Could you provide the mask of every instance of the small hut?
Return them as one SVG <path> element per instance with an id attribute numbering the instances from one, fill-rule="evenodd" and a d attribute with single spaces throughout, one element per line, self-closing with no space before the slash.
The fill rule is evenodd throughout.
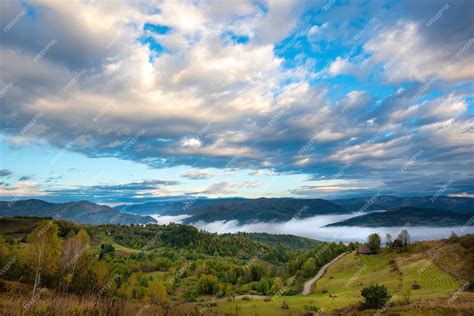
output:
<path id="1" fill-rule="evenodd" d="M 370 248 L 366 245 L 360 245 L 358 248 L 357 253 L 360 255 L 368 255 L 373 254 L 373 253 Z"/>

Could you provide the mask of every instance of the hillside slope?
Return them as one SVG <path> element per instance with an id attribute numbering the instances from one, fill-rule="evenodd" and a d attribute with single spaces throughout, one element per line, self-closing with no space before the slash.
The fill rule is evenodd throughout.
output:
<path id="1" fill-rule="evenodd" d="M 256 314 L 261 315 L 304 315 L 305 307 L 312 306 L 319 308 L 323 311 L 317 315 L 375 315 L 377 310 L 366 310 L 361 303 L 363 299 L 360 293 L 362 288 L 367 285 L 376 283 L 386 285 L 392 297 L 393 307 L 389 307 L 379 315 L 471 315 L 474 311 L 474 295 L 466 286 L 464 291 L 458 291 L 473 277 L 474 247 L 474 235 L 467 235 L 447 240 L 425 241 L 411 244 L 408 251 L 402 252 L 386 249 L 376 255 L 360 256 L 353 252 L 343 257 L 330 266 L 322 278 L 313 286 L 312 294 L 304 296 L 278 296 L 267 302 L 254 300 L 248 301 L 220 302 L 214 311 L 218 312 L 231 313 L 238 309 L 242 315 Z M 285 301 L 290 310 L 285 311 L 280 308 Z M 412 285 L 415 281 L 420 285 L 420 289 L 412 289 Z M 455 257 L 448 257 L 455 253 L 460 253 Z M 437 253 L 441 248 L 441 252 L 436 256 L 432 256 Z"/>
<path id="2" fill-rule="evenodd" d="M 382 209 L 387 210 L 400 207 L 430 208 L 453 211 L 459 213 L 471 213 L 474 209 L 474 198 L 440 196 L 435 199 L 431 196 L 421 197 L 402 197 L 383 195 L 382 196 L 345 199 L 332 200 L 332 202 L 342 206 L 349 212 L 355 212 L 363 210 L 367 211 L 380 210 Z"/>
<path id="3" fill-rule="evenodd" d="M 377 212 L 355 217 L 335 223 L 330 224 L 325 227 L 336 226 L 352 226 L 375 227 L 403 226 L 408 224 L 412 226 L 425 226 L 440 227 L 464 225 L 474 214 L 463 214 L 445 210 L 408 207 L 402 207 L 384 212 Z"/>
<path id="4" fill-rule="evenodd" d="M 335 214 L 343 214 L 348 212 L 342 207 L 334 203 L 321 199 L 303 199 L 281 198 L 258 198 L 260 199 L 218 201 L 208 205 L 198 207 L 192 211 L 193 216 L 185 220 L 185 223 L 194 223 L 200 221 L 209 222 L 222 220 L 227 221 L 232 220 L 236 220 L 240 223 L 263 222 L 284 222 L 294 218 L 304 218 L 318 215 Z"/>
<path id="5" fill-rule="evenodd" d="M 85 201 L 62 203 L 51 203 L 35 199 L 21 200 L 13 202 L 0 201 L 0 217 L 15 216 L 25 216 L 52 217 L 81 223 L 100 224 L 112 223 L 133 224 L 143 224 L 153 222 L 157 222 L 151 217 L 147 216 L 145 217 L 127 213 L 120 212 L 106 205 L 101 205 Z"/>

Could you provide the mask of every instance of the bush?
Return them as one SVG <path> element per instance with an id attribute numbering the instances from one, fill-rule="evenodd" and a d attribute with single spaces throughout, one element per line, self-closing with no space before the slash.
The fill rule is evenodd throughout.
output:
<path id="1" fill-rule="evenodd" d="M 195 301 L 198 294 L 195 290 L 191 289 L 187 289 L 184 294 L 184 299 L 188 302 L 193 302 Z"/>
<path id="2" fill-rule="evenodd" d="M 388 291 L 385 285 L 374 284 L 365 287 L 361 290 L 361 294 L 365 300 L 365 306 L 369 308 L 381 308 L 390 300 L 391 296 Z"/>
<path id="3" fill-rule="evenodd" d="M 219 289 L 219 284 L 215 276 L 211 275 L 201 275 L 197 282 L 195 290 L 199 295 L 203 295 L 216 294 Z"/>
<path id="4" fill-rule="evenodd" d="M 411 286 L 411 289 L 416 290 L 421 289 L 421 285 L 415 280 L 414 280 Z"/>
<path id="5" fill-rule="evenodd" d="M 241 301 L 251 301 L 251 298 L 249 296 L 246 296 L 242 297 Z"/>
<path id="6" fill-rule="evenodd" d="M 312 304 L 310 305 L 305 305 L 304 308 L 305 311 L 320 312 L 321 310 L 320 308 Z"/>
<path id="7" fill-rule="evenodd" d="M 301 292 L 301 290 L 296 288 L 291 288 L 282 293 L 282 295 L 288 296 L 292 296 L 299 295 Z"/>

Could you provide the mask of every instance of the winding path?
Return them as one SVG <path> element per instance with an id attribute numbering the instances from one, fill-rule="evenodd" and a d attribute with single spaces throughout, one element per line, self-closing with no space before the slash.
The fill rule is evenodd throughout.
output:
<path id="1" fill-rule="evenodd" d="M 324 274 L 328 267 L 341 258 L 348 253 L 342 253 L 331 261 L 327 263 L 323 266 L 321 268 L 313 278 L 308 281 L 304 284 L 304 288 L 301 294 L 303 295 L 307 295 L 311 293 L 311 289 L 314 283 L 320 279 Z"/>

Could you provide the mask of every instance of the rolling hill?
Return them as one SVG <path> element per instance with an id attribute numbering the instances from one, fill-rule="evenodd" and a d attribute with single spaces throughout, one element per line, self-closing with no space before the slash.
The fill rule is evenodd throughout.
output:
<path id="1" fill-rule="evenodd" d="M 217 202 L 228 201 L 241 201 L 246 199 L 240 198 L 214 199 L 199 198 L 188 198 L 186 199 L 161 201 L 138 204 L 126 204 L 115 206 L 114 209 L 124 212 L 142 215 L 147 215 L 158 214 L 162 216 L 165 215 L 179 215 L 186 214 L 197 208 L 213 204 Z"/>
<path id="2" fill-rule="evenodd" d="M 412 226 L 430 226 L 435 227 L 465 225 L 474 214 L 461 214 L 450 211 L 438 209 L 407 207 L 400 207 L 384 212 L 377 212 L 355 217 L 335 223 L 330 224 L 325 227 L 334 226 L 352 226 L 375 227 L 402 226 L 406 225 L 408 223 Z"/>
<path id="3" fill-rule="evenodd" d="M 222 220 L 225 221 L 235 220 L 240 223 L 263 222 L 283 222 L 291 220 L 293 218 L 305 218 L 318 215 L 335 214 L 343 214 L 348 212 L 344 208 L 334 203 L 321 199 L 303 199 L 281 198 L 261 198 L 257 199 L 233 200 L 217 201 L 211 204 L 197 207 L 191 211 L 191 217 L 186 219 L 184 223 L 194 223 L 200 221 L 209 222 Z"/>
<path id="4" fill-rule="evenodd" d="M 375 198 L 369 197 L 332 200 L 332 202 L 342 206 L 349 212 L 381 210 L 388 210 L 393 208 L 402 207 L 428 208 L 453 211 L 459 213 L 470 213 L 474 211 L 474 198 L 440 196 L 435 199 L 431 196 L 419 197 L 400 197 L 385 195 L 374 197 Z"/>
<path id="5" fill-rule="evenodd" d="M 51 203 L 35 199 L 21 200 L 13 202 L 0 201 L 0 217 L 13 216 L 24 216 L 51 217 L 74 221 L 74 222 L 96 224 L 118 223 L 127 224 L 143 224 L 152 222 L 156 222 L 152 217 L 146 216 L 142 216 L 121 212 L 105 205 L 101 205 L 85 201 L 62 203 Z"/>

